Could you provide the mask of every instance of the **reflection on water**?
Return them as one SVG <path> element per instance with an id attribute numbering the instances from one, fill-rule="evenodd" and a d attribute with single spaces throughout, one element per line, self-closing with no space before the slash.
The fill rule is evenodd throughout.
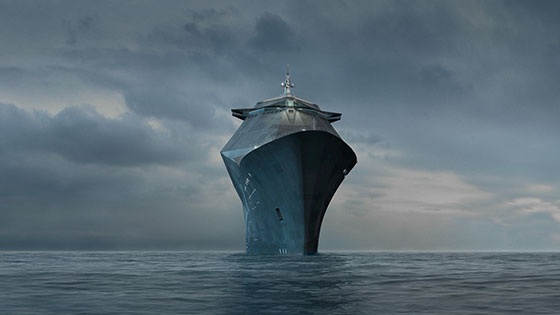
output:
<path id="1" fill-rule="evenodd" d="M 225 264 L 231 266 L 227 279 L 226 293 L 221 303 L 223 311 L 239 314 L 250 314 L 261 311 L 273 313 L 290 313 L 295 310 L 302 314 L 312 314 L 322 310 L 338 313 L 343 312 L 345 306 L 350 305 L 356 300 L 356 295 L 352 294 L 352 287 L 347 285 L 355 280 L 352 271 L 344 256 L 331 255 L 295 256 L 256 256 L 239 254 L 224 257 Z"/>
<path id="2" fill-rule="evenodd" d="M 510 314 L 557 314 L 560 306 L 560 253 L 390 253 L 374 252 L 326 253 L 310 256 L 252 256 L 239 253 L 198 252 L 0 252 L 0 314 L 287 314 Z"/>

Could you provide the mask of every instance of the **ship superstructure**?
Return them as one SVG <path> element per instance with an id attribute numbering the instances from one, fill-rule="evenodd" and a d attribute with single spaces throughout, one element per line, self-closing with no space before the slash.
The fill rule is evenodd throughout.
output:
<path id="1" fill-rule="evenodd" d="M 341 119 L 341 113 L 322 111 L 317 105 L 293 95 L 290 90 L 294 87 L 288 72 L 282 85 L 284 89 L 283 96 L 259 102 L 252 108 L 232 109 L 232 115 L 244 121 L 222 150 L 221 154 L 234 186 L 242 202 L 246 226 L 246 249 L 248 253 L 304 253 L 309 254 L 317 252 L 321 224 L 328 205 L 339 185 L 357 162 L 355 153 L 340 137 L 330 123 Z"/>

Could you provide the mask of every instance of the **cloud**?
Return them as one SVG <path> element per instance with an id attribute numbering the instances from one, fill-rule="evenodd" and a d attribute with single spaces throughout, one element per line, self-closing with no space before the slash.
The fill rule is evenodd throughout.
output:
<path id="1" fill-rule="evenodd" d="M 249 41 L 250 46 L 259 51 L 266 52 L 281 53 L 299 50 L 298 37 L 292 28 L 279 16 L 266 11 L 257 19 L 255 27 L 255 35 Z"/>
<path id="2" fill-rule="evenodd" d="M 74 21 L 64 21 L 67 27 L 67 35 L 66 44 L 71 45 L 75 45 L 80 37 L 86 36 L 90 34 L 98 21 L 99 17 L 90 15 L 86 15 Z"/>
<path id="3" fill-rule="evenodd" d="M 478 214 L 477 206 L 493 198 L 493 194 L 468 183 L 457 174 L 446 171 L 432 171 L 398 168 L 390 165 L 386 159 L 379 159 L 380 154 L 374 152 L 382 149 L 375 148 L 368 153 L 362 152 L 358 155 L 358 159 L 361 163 L 353 169 L 358 174 L 352 174 L 338 193 L 336 200 L 336 208 L 344 208 L 347 214 L 368 215 L 374 212 L 401 213 L 437 213 L 443 216 L 470 216 Z"/>
<path id="4" fill-rule="evenodd" d="M 555 188 L 553 186 L 541 184 L 533 184 L 529 186 L 528 185 L 527 190 L 533 193 L 547 193 L 555 190 Z"/>
<path id="5" fill-rule="evenodd" d="M 195 152 L 188 152 L 188 146 L 178 147 L 174 139 L 168 134 L 155 130 L 149 126 L 145 120 L 131 115 L 126 115 L 117 119 L 106 118 L 98 113 L 90 106 L 68 107 L 52 117 L 45 113 L 36 111 L 29 113 L 12 105 L 0 104 L 0 144 L 11 151 L 28 152 L 32 154 L 45 152 L 58 154 L 62 157 L 76 162 L 128 166 L 156 163 L 165 165 L 183 161 L 193 157 Z"/>
<path id="6" fill-rule="evenodd" d="M 382 140 L 380 137 L 374 134 L 370 133 L 366 133 L 360 132 L 353 130 L 349 130 L 341 129 L 343 130 L 339 130 L 339 134 L 346 140 L 355 143 L 357 143 L 376 144 L 381 142 Z"/>
<path id="7" fill-rule="evenodd" d="M 243 232 L 241 208 L 218 153 L 239 122 L 230 117 L 230 107 L 250 107 L 260 100 L 279 95 L 286 62 L 297 86 L 295 94 L 317 103 L 325 110 L 343 112 L 343 119 L 334 126 L 358 154 L 358 165 L 342 185 L 327 215 L 324 246 L 343 248 L 359 243 L 364 248 L 530 248 L 532 244 L 554 249 L 559 245 L 548 236 L 560 233 L 555 220 L 559 147 L 558 60 L 560 23 L 554 18 L 554 4 L 517 1 L 472 2 L 422 1 L 290 2 L 197 2 L 171 1 L 166 4 L 120 2 L 112 4 L 61 1 L 54 3 L 30 4 L 23 2 L 0 5 L 1 46 L 0 75 L 0 230 L 3 248 L 31 248 L 90 245 L 99 247 L 185 244 L 189 246 L 242 248 Z"/>
<path id="8" fill-rule="evenodd" d="M 13 105 L 0 104 L 0 147 L 9 149 L 0 151 L 0 236 L 0 249 L 65 249 L 172 248 L 217 248 L 241 246 L 243 223 L 240 207 L 226 177 L 217 151 L 209 150 L 205 146 L 213 148 L 222 144 L 222 140 L 208 136 L 199 140 L 187 124 L 158 120 L 158 128 L 152 128 L 149 121 L 130 113 L 115 119 L 102 116 L 90 106 L 69 107 L 54 116 L 38 111 L 26 111 Z"/>
<path id="9" fill-rule="evenodd" d="M 518 211 L 519 213 L 526 214 L 542 213 L 549 214 L 555 220 L 560 223 L 560 203 L 549 202 L 542 200 L 538 198 L 530 197 L 526 197 L 524 198 L 518 198 L 508 202 L 506 202 L 505 206 L 511 207 Z"/>

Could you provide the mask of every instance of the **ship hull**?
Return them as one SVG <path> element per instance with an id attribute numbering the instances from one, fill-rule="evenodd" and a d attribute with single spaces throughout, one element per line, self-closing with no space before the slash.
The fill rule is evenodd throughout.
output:
<path id="1" fill-rule="evenodd" d="M 246 249 L 248 253 L 301 254 L 312 254 L 317 252 L 321 226 L 328 204 L 344 178 L 356 163 L 356 156 L 350 147 L 338 137 L 329 132 L 319 131 L 301 131 L 276 139 L 257 148 L 248 153 L 239 161 L 235 161 L 222 154 L 226 167 L 243 205 L 246 228 Z"/>

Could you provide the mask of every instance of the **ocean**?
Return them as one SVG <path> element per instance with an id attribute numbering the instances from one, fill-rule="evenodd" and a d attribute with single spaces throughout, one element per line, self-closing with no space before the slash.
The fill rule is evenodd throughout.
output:
<path id="1" fill-rule="evenodd" d="M 528 252 L 326 252 L 311 256 L 255 256 L 232 252 L 173 252 L 141 251 L 119 252 L 77 252 L 0 252 L 0 314 L 459 314 L 560 314 L 560 253 Z"/>

